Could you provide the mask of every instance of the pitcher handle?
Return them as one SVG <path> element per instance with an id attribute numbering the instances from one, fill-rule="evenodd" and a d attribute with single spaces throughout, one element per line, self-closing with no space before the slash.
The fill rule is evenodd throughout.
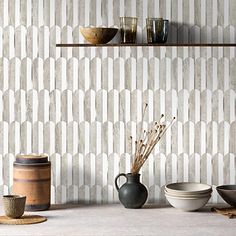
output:
<path id="1" fill-rule="evenodd" d="M 119 177 L 124 176 L 127 180 L 126 174 L 122 173 L 121 173 L 117 175 L 115 179 L 115 186 L 118 192 L 120 188 L 119 187 L 117 182 Z"/>

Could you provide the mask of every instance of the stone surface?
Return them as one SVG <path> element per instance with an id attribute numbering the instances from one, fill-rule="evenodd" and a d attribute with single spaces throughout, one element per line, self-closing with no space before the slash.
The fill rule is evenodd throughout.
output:
<path id="1" fill-rule="evenodd" d="M 211 206 L 206 207 L 197 212 L 183 212 L 168 206 L 147 205 L 142 209 L 126 209 L 119 204 L 114 205 L 54 205 L 50 211 L 43 211 L 29 214 L 39 214 L 48 218 L 48 221 L 40 224 L 18 226 L 0 225 L 0 234 L 6 236 L 28 236 L 40 235 L 47 236 L 65 236 L 69 235 L 92 236 L 138 236 L 155 236 L 159 235 L 164 236 L 168 236 L 172 235 L 179 236 L 197 236 L 201 235 L 214 236 L 220 236 L 224 235 L 231 236 L 235 236 L 235 219 L 229 219 L 226 217 L 210 212 Z M 4 213 L 0 206 L 0 214 Z"/>

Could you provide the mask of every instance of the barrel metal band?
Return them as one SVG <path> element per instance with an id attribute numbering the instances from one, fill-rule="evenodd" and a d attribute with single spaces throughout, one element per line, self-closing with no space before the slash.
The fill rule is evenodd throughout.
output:
<path id="1" fill-rule="evenodd" d="M 26 204 L 25 209 L 26 210 L 31 211 L 46 210 L 50 208 L 50 203 L 46 204 L 40 204 L 30 205 Z"/>
<path id="2" fill-rule="evenodd" d="M 47 163 L 43 163 L 29 164 L 13 163 L 14 168 L 29 168 L 40 167 L 40 169 L 42 168 L 46 168 L 51 167 L 51 163 L 49 162 Z"/>
<path id="3" fill-rule="evenodd" d="M 14 178 L 13 180 L 17 182 L 46 182 L 50 181 L 50 178 L 44 179 L 18 179 Z"/>

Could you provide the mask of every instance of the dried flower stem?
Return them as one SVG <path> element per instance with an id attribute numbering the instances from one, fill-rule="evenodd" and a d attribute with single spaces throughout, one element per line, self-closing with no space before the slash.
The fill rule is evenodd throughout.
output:
<path id="1" fill-rule="evenodd" d="M 139 138 L 140 139 L 135 141 L 135 149 L 134 160 L 132 165 L 131 172 L 133 174 L 137 174 L 140 170 L 157 144 L 165 134 L 167 130 L 173 123 L 175 119 L 175 117 L 174 116 L 171 122 L 170 122 L 168 126 L 165 126 L 167 125 L 161 123 L 161 119 L 165 116 L 162 114 L 159 120 L 159 122 L 155 122 L 154 126 L 148 131 L 144 130 L 142 133 L 143 128 L 143 122 L 146 109 L 148 105 L 146 103 L 145 105 L 142 116 L 142 123 Z M 142 135 L 143 133 L 143 138 L 142 140 Z M 131 136 L 131 140 L 132 142 L 132 138 Z"/>

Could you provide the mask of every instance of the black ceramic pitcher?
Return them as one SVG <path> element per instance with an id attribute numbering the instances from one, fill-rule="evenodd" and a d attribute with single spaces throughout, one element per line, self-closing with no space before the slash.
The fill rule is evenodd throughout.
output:
<path id="1" fill-rule="evenodd" d="M 148 193 L 146 187 L 141 183 L 140 182 L 140 174 L 134 174 L 134 175 L 130 173 L 126 174 L 122 173 L 115 178 L 115 185 L 117 190 L 119 194 L 119 199 L 121 203 L 126 207 L 124 208 L 141 208 L 145 203 L 147 199 Z M 119 177 L 120 177 L 122 176 L 126 177 L 126 183 L 124 184 L 119 188 L 118 184 L 117 182 Z"/>

